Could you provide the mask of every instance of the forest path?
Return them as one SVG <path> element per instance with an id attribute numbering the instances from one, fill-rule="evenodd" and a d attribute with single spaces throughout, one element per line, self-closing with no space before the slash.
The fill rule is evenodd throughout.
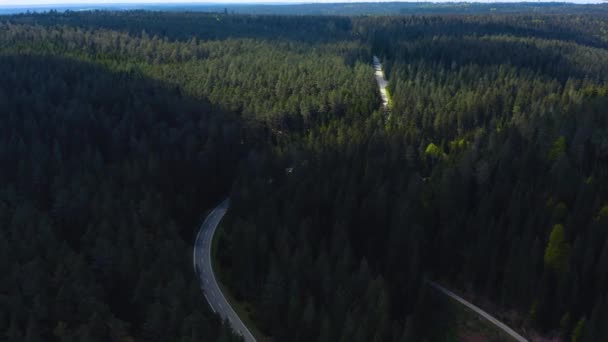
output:
<path id="1" fill-rule="evenodd" d="M 507 334 L 517 341 L 522 342 L 528 342 L 528 340 L 523 337 L 516 332 L 505 324 L 500 321 L 478 307 L 469 302 L 452 292 L 446 289 L 434 282 L 428 281 L 429 285 L 437 290 L 450 297 L 457 301 L 468 308 L 487 320 L 502 330 Z"/>
<path id="2" fill-rule="evenodd" d="M 388 93 L 386 88 L 388 84 L 385 78 L 384 72 L 382 68 L 382 64 L 377 56 L 373 56 L 373 64 L 375 72 L 375 78 L 378 84 L 384 108 L 387 109 L 389 108 L 389 104 Z"/>
<path id="3" fill-rule="evenodd" d="M 212 264 L 211 250 L 214 234 L 221 220 L 225 214 L 229 206 L 229 199 L 225 199 L 215 208 L 211 211 L 202 224 L 196 238 L 193 253 L 193 262 L 196 274 L 198 275 L 203 292 L 205 297 L 213 311 L 219 314 L 223 319 L 227 319 L 230 323 L 234 331 L 241 335 L 246 342 L 255 342 L 257 341 L 230 305 L 222 292 L 214 274 Z"/>

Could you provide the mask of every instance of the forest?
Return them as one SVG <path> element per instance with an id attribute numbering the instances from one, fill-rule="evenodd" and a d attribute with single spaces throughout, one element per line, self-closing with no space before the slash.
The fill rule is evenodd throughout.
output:
<path id="1" fill-rule="evenodd" d="M 602 13 L 570 13 L 566 10 L 554 13 L 468 14 L 379 16 L 289 16 L 183 12 L 105 11 L 27 14 L 0 17 L 0 273 L 0 336 L 6 341 L 240 341 L 225 322 L 207 306 L 192 267 L 192 243 L 205 214 L 229 193 L 232 204 L 223 222 L 217 246 L 218 276 L 237 300 L 250 308 L 252 321 L 267 341 L 452 341 L 460 335 L 448 312 L 427 284 L 431 279 L 497 310 L 512 312 L 507 323 L 529 338 L 540 336 L 575 342 L 608 340 L 608 75 L 608 16 Z M 389 84 L 391 108 L 383 110 L 371 63 L 374 54 L 382 59 Z"/>

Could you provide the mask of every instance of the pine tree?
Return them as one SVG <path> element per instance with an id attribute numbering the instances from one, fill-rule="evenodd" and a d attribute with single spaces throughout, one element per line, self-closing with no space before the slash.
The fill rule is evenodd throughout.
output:
<path id="1" fill-rule="evenodd" d="M 582 342 L 582 336 L 584 335 L 585 327 L 586 322 L 585 317 L 582 317 L 577 323 L 572 332 L 571 338 L 571 342 Z"/>
<path id="2" fill-rule="evenodd" d="M 546 266 L 561 275 L 563 275 L 568 266 L 568 260 L 570 252 L 570 246 L 565 239 L 565 233 L 563 225 L 559 224 L 554 225 L 550 235 L 549 241 L 545 250 L 544 259 Z"/>

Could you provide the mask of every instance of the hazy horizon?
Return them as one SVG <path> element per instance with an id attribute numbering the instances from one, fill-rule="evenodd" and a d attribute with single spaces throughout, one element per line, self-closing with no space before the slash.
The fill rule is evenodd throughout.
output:
<path id="1" fill-rule="evenodd" d="M 175 1 L 165 0 L 107 0 L 105 1 L 95 0 L 6 0 L 0 0 L 0 7 L 56 6 L 64 6 L 95 5 L 99 6 L 108 5 L 143 5 L 147 4 L 162 5 L 177 5 L 181 4 L 200 5 L 245 4 L 313 4 L 322 3 L 320 4 L 336 3 L 372 3 L 395 2 L 407 2 L 456 3 L 460 2 L 481 3 L 518 3 L 522 2 L 535 3 L 547 3 L 556 2 L 567 3 L 590 4 L 606 2 L 599 0 L 573 0 L 569 1 L 533 0 L 524 1 L 516 0 L 491 1 L 477 0 L 461 1 L 463 0 L 448 0 L 420 1 L 408 0 L 404 1 L 384 0 L 355 1 L 351 0 L 320 0 L 312 1 L 290 0 L 216 0 L 213 1 L 197 0 L 186 1 L 182 0 Z"/>

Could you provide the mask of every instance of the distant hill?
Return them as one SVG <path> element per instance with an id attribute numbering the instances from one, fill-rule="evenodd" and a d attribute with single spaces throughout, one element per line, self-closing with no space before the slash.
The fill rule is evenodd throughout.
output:
<path id="1" fill-rule="evenodd" d="M 545 14 L 556 13 L 608 13 L 608 4 L 589 4 L 558 2 L 485 3 L 463 2 L 455 3 L 405 2 L 368 3 L 362 2 L 361 3 L 289 4 L 194 4 L 190 3 L 176 4 L 103 4 L 18 6 L 0 6 L 0 14 L 14 14 L 30 12 L 47 12 L 52 10 L 63 11 L 112 10 L 186 11 L 199 12 L 224 12 L 229 13 L 266 15 L 270 14 L 291 15 L 388 15 L 411 14 L 472 14 L 495 13 L 541 13 Z"/>

